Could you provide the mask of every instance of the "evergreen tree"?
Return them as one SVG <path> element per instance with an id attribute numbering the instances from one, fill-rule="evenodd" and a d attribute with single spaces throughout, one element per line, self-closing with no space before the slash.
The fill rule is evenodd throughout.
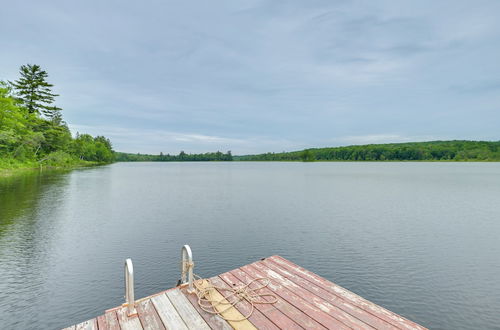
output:
<path id="1" fill-rule="evenodd" d="M 45 80 L 48 76 L 47 72 L 41 69 L 40 65 L 34 65 L 28 64 L 20 66 L 20 72 L 21 78 L 12 83 L 11 83 L 14 88 L 24 107 L 31 113 L 36 113 L 45 115 L 49 119 L 61 118 L 59 114 L 62 109 L 53 105 L 55 98 L 57 94 L 52 93 L 51 88 L 54 86 Z"/>

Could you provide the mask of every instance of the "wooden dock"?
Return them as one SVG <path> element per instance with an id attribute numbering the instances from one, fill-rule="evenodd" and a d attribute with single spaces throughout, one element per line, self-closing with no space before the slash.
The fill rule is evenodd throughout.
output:
<path id="1" fill-rule="evenodd" d="M 265 277 L 269 279 L 269 285 L 260 291 L 277 296 L 277 302 L 273 304 L 255 304 L 255 309 L 249 318 L 242 321 L 227 321 L 218 315 L 208 313 L 199 307 L 196 294 L 187 292 L 186 286 L 176 287 L 136 301 L 135 306 L 137 314 L 128 317 L 127 307 L 122 306 L 107 310 L 105 314 L 66 329 L 213 329 L 390 329 L 426 329 L 421 326 L 367 300 L 279 256 L 272 256 L 209 279 L 213 285 L 219 287 L 234 288 L 248 283 L 253 279 Z M 227 319 L 236 319 L 249 313 L 251 305 L 246 302 L 242 302 L 222 314 Z M 221 298 L 228 295 L 227 291 L 221 290 L 217 294 Z"/>

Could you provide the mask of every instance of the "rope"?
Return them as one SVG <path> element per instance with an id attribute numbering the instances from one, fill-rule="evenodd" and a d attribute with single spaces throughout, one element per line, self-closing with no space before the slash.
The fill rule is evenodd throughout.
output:
<path id="1" fill-rule="evenodd" d="M 202 278 L 194 273 L 195 280 L 193 282 L 198 300 L 198 304 L 202 310 L 210 314 L 219 316 L 227 321 L 236 322 L 247 320 L 253 313 L 255 309 L 255 304 L 273 304 L 278 301 L 277 296 L 273 294 L 258 293 L 258 291 L 267 287 L 270 282 L 270 278 L 255 278 L 248 283 L 230 288 L 213 285 L 210 280 Z M 240 318 L 232 319 L 222 314 L 237 306 L 237 304 L 246 302 L 250 305 L 250 309 L 248 313 Z M 186 262 L 186 272 L 195 264 Z M 214 294 L 218 295 L 222 294 L 222 298 L 215 298 Z"/>

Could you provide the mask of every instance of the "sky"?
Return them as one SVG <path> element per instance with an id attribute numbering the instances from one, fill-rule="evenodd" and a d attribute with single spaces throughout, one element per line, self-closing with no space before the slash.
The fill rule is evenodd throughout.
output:
<path id="1" fill-rule="evenodd" d="M 15 1 L 0 0 L 0 80 L 17 80 L 19 67 L 25 63 L 40 64 L 48 73 L 64 117 L 72 131 L 110 137 L 116 151 L 177 154 L 182 150 L 189 153 L 231 150 L 235 154 L 290 151 L 306 148 L 360 144 L 454 139 L 500 140 L 500 1 L 444 1 L 271 0 L 183 1 L 22 0 Z"/>

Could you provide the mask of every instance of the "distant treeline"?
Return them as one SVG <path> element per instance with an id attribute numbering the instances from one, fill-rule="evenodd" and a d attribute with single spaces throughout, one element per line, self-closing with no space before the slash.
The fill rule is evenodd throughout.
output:
<path id="1" fill-rule="evenodd" d="M 456 140 L 452 141 L 438 141 L 406 143 L 361 145 L 329 148 L 313 148 L 300 151 L 276 153 L 268 153 L 255 155 L 235 156 L 233 160 L 244 161 L 500 161 L 500 141 L 495 142 L 479 141 L 465 141 Z"/>
<path id="2" fill-rule="evenodd" d="M 230 151 L 223 153 L 219 151 L 210 153 L 196 154 L 188 154 L 182 151 L 177 155 L 173 155 L 160 153 L 159 155 L 139 154 L 116 152 L 115 155 L 115 160 L 123 162 L 132 161 L 162 161 L 166 162 L 171 161 L 232 161 L 233 157 Z"/>

